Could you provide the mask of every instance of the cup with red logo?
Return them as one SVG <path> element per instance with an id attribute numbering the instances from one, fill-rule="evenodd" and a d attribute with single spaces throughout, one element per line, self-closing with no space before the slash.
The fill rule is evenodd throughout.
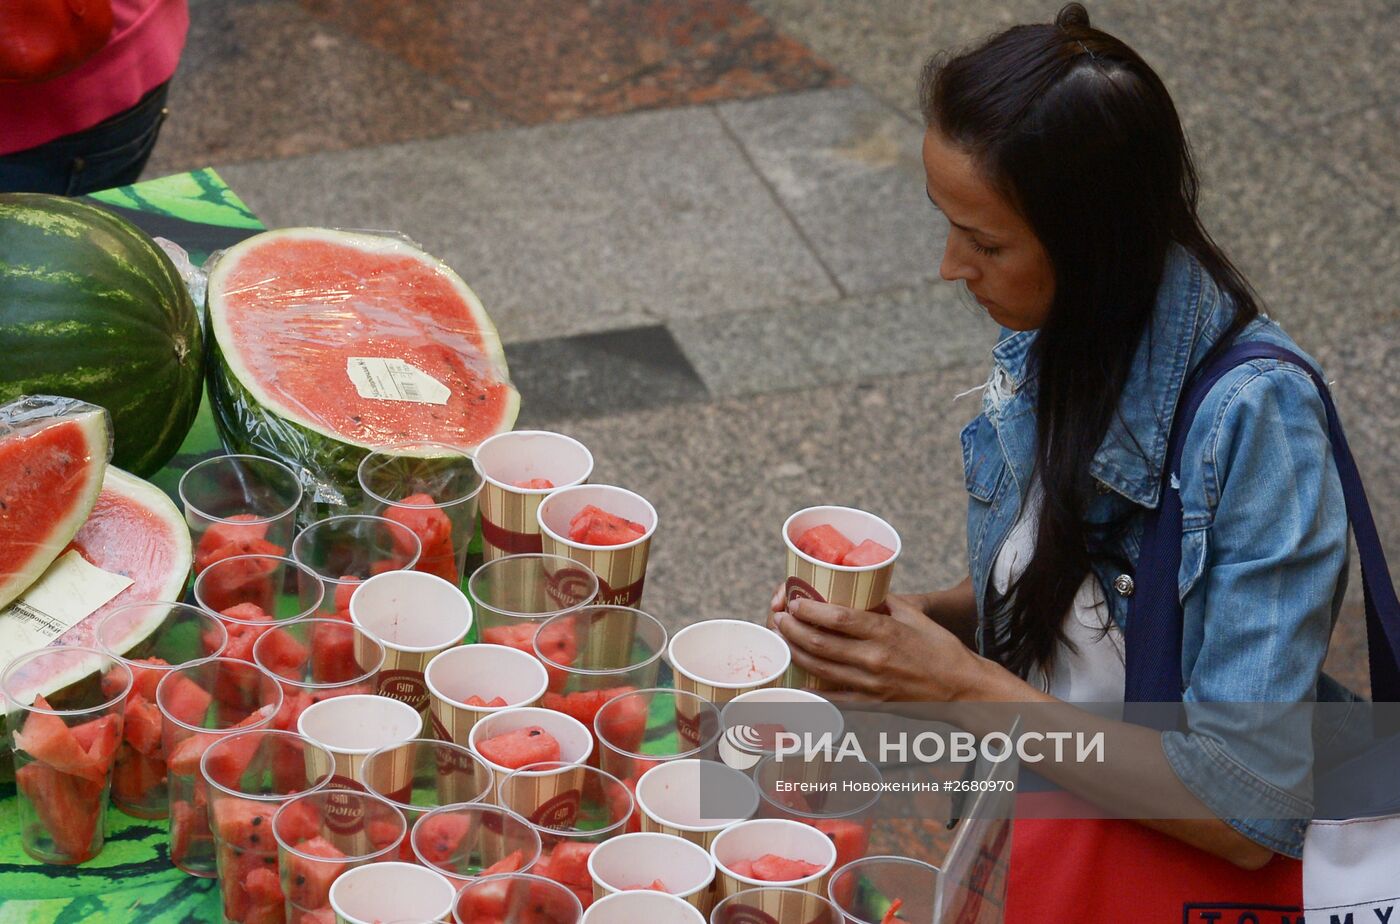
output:
<path id="1" fill-rule="evenodd" d="M 653 505 L 639 494 L 620 487 L 604 485 L 577 485 L 552 492 L 539 506 L 537 513 L 544 553 L 571 557 L 597 576 L 599 583 L 598 604 L 627 607 L 640 607 L 651 544 L 658 525 L 658 515 Z"/>
<path id="2" fill-rule="evenodd" d="M 297 720 L 297 732 L 322 746 L 333 755 L 335 762 L 335 777 L 331 786 L 346 789 L 361 789 L 360 768 L 369 755 L 379 749 L 418 737 L 422 729 L 422 717 L 410 706 L 400 701 L 377 695 L 351 694 L 320 701 L 305 708 Z"/>
<path id="3" fill-rule="evenodd" d="M 571 437 L 549 431 L 527 430 L 498 434 L 482 442 L 475 453 L 476 468 L 484 482 L 480 498 L 481 522 L 484 560 L 489 561 L 510 555 L 542 552 L 542 541 L 536 514 L 539 504 L 553 491 L 586 482 L 593 471 L 593 457 L 584 445 Z"/>

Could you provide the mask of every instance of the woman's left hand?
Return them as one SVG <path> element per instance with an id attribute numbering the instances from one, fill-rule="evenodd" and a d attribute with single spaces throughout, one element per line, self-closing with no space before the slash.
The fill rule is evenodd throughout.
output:
<path id="1" fill-rule="evenodd" d="M 805 599 L 794 600 L 787 610 L 770 614 L 770 625 L 788 641 L 796 665 L 850 693 L 832 695 L 833 699 L 917 702 L 944 702 L 976 698 L 988 663 L 909 602 L 891 596 L 887 602 L 890 614 L 861 611 Z"/>

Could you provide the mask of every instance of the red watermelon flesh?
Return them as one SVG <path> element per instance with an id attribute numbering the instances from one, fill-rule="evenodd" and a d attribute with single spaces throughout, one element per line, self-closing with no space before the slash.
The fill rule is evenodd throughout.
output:
<path id="1" fill-rule="evenodd" d="M 520 871 L 525 866 L 525 855 L 523 850 L 518 849 L 482 870 L 480 877 L 499 874 L 511 873 Z"/>
<path id="2" fill-rule="evenodd" d="M 403 441 L 403 435 L 469 448 L 513 425 L 520 397 L 510 384 L 499 336 L 474 293 L 446 265 L 400 240 L 376 235 L 296 227 L 259 234 L 227 250 L 210 275 L 208 301 L 210 327 L 218 355 L 211 394 L 237 385 L 251 394 L 254 414 L 268 415 L 305 432 L 296 442 L 340 443 L 366 450 Z M 353 360 L 390 357 L 432 377 L 449 391 L 445 404 L 363 397 L 348 372 Z M 345 490 L 355 491 L 352 467 L 344 472 Z M 327 445 L 324 466 L 329 472 L 331 447 Z M 322 458 L 302 460 L 320 469 Z M 232 434 L 236 444 L 251 434 Z"/>
<path id="3" fill-rule="evenodd" d="M 590 545 L 605 546 L 619 545 L 632 542 L 644 535 L 647 529 L 641 524 L 637 523 L 603 510 L 593 505 L 586 505 L 570 520 L 569 539 L 574 542 Z"/>
<path id="4" fill-rule="evenodd" d="M 15 733 L 15 746 L 37 761 L 47 765 L 56 771 L 100 784 L 104 783 L 114 757 L 120 731 L 117 717 L 111 715 L 70 727 L 58 716 L 36 711 L 28 714 L 21 729 Z M 51 708 L 43 697 L 38 697 L 33 704 L 42 709 Z"/>
<path id="5" fill-rule="evenodd" d="M 880 924 L 898 924 L 905 919 L 898 915 L 904 903 L 901 898 L 895 898 L 885 913 L 881 920 Z"/>
<path id="6" fill-rule="evenodd" d="M 840 563 L 845 566 L 852 567 L 862 567 L 881 564 L 889 560 L 894 554 L 894 550 L 872 540 L 866 539 L 845 554 Z"/>
<path id="7" fill-rule="evenodd" d="M 590 720 L 587 724 L 591 728 L 598 724 L 596 731 L 600 732 L 614 748 L 635 752 L 640 748 L 646 732 L 648 704 L 643 697 L 633 697 L 608 709 L 599 723 Z M 620 687 L 603 692 L 611 694 L 607 701 L 632 691 L 632 687 Z M 601 710 L 601 705 L 594 713 L 595 720 Z"/>
<path id="8" fill-rule="evenodd" d="M 477 886 L 464 892 L 457 906 L 458 919 L 474 924 L 557 924 L 576 920 L 577 911 L 557 891 L 538 882 L 501 880 Z M 588 898 L 592 897 L 590 887 Z"/>
<path id="9" fill-rule="evenodd" d="M 264 853 L 277 851 L 276 843 L 272 833 L 272 817 L 278 808 L 277 804 L 252 800 L 223 797 L 213 804 L 212 832 L 225 847 Z"/>
<path id="10" fill-rule="evenodd" d="M 282 555 L 282 548 L 259 539 L 255 544 L 246 549 L 227 545 L 220 548 L 201 570 L 199 585 L 199 599 L 206 608 L 218 613 L 247 602 L 267 610 L 275 609 L 276 598 L 275 575 L 280 563 L 269 556 Z"/>
<path id="11" fill-rule="evenodd" d="M 340 583 L 336 585 L 334 596 L 334 609 L 336 614 L 343 614 L 348 619 L 350 599 L 361 580 L 354 575 L 345 575 L 340 578 Z"/>
<path id="12" fill-rule="evenodd" d="M 796 538 L 794 544 L 797 549 L 820 561 L 835 565 L 842 565 L 844 557 L 855 548 L 855 544 L 829 523 L 809 528 Z"/>
<path id="13" fill-rule="evenodd" d="M 512 483 L 516 487 L 532 490 L 554 489 L 555 485 L 550 479 L 544 478 L 534 478 L 527 480 Z"/>
<path id="14" fill-rule="evenodd" d="M 105 781 L 106 776 L 113 763 L 118 745 L 122 738 L 122 723 L 119 715 L 109 714 L 95 720 L 90 720 L 72 727 L 73 736 L 83 748 L 95 768 L 100 774 L 101 781 Z"/>
<path id="15" fill-rule="evenodd" d="M 543 855 L 533 871 L 539 875 L 565 886 L 575 893 L 585 909 L 591 905 L 593 900 L 591 876 L 587 867 L 588 859 L 597 844 L 561 840 L 554 848 Z"/>
<path id="16" fill-rule="evenodd" d="M 196 726 L 202 725 L 212 700 L 212 695 L 191 678 L 182 674 L 172 674 L 166 686 L 165 694 L 159 701 L 170 715 L 187 725 Z"/>
<path id="17" fill-rule="evenodd" d="M 69 399 L 40 397 L 22 398 L 0 407 L 0 509 L 6 514 L 0 517 L 0 610 L 33 584 L 72 540 L 93 509 L 99 495 L 111 448 L 111 426 L 105 410 Z M 2 662 L 22 652 L 0 652 Z"/>
<path id="18" fill-rule="evenodd" d="M 284 866 L 284 891 L 291 902 L 303 909 L 316 909 L 327 904 L 330 885 L 347 868 L 343 861 L 346 855 L 323 837 L 318 836 L 296 845 L 296 850 L 311 857 L 288 853 Z"/>
<path id="19" fill-rule="evenodd" d="M 316 683 L 329 684 L 347 682 L 362 676 L 366 672 L 360 665 L 355 653 L 356 630 L 350 623 L 317 623 L 313 627 L 310 639 L 311 655 L 311 679 Z"/>
<path id="20" fill-rule="evenodd" d="M 422 547 L 415 570 L 437 575 L 455 584 L 458 580 L 452 536 L 452 522 L 442 510 L 434 506 L 436 502 L 430 495 L 419 493 L 405 498 L 384 512 L 384 517 L 405 526 L 417 536 Z M 396 550 L 402 555 L 411 555 L 414 550 L 406 543 L 400 543 L 396 534 Z"/>
<path id="21" fill-rule="evenodd" d="M 465 838 L 471 833 L 472 823 L 470 819 L 460 814 L 445 812 L 435 815 L 426 815 L 417 823 L 414 840 L 414 844 L 424 861 L 440 866 L 447 866 Z"/>
<path id="22" fill-rule="evenodd" d="M 104 783 L 94 782 L 59 771 L 43 763 L 36 762 L 17 768 L 15 775 L 17 787 L 28 799 L 39 824 L 53 842 L 55 852 L 61 855 L 62 862 L 77 864 L 91 858 L 103 808 Z"/>
<path id="23" fill-rule="evenodd" d="M 462 705 L 485 708 L 498 708 L 508 706 L 507 702 L 503 697 L 495 696 L 488 702 L 478 695 L 470 695 L 463 703 Z"/>
<path id="24" fill-rule="evenodd" d="M 640 891 L 649 890 L 669 893 L 669 890 L 661 879 L 654 879 L 650 884 L 639 884 L 622 887 L 621 891 Z"/>
<path id="25" fill-rule="evenodd" d="M 278 676 L 294 679 L 302 676 L 304 667 L 310 656 L 310 650 L 284 629 L 275 628 L 267 631 L 258 649 L 263 667 Z"/>
<path id="26" fill-rule="evenodd" d="M 821 871 L 822 866 L 801 860 L 787 858 L 772 854 L 766 854 L 751 861 L 749 877 L 756 880 L 771 882 L 786 882 L 804 879 Z M 729 864 L 732 871 L 739 872 L 736 864 Z"/>
<path id="27" fill-rule="evenodd" d="M 538 726 L 529 726 L 493 736 L 477 743 L 477 749 L 483 758 L 499 766 L 514 770 L 532 763 L 561 761 L 560 743 L 549 732 Z"/>
<path id="28" fill-rule="evenodd" d="M 282 555 L 286 550 L 265 540 L 270 526 L 267 522 L 250 522 L 261 519 L 254 514 L 237 514 L 227 518 L 229 522 L 214 522 L 209 524 L 196 545 L 194 563 L 197 574 L 216 561 L 239 555 L 258 554 Z"/>
<path id="29" fill-rule="evenodd" d="M 167 770 L 164 759 L 143 754 L 124 744 L 118 750 L 112 777 L 112 796 L 120 804 L 131 806 L 142 806 L 157 788 L 164 790 L 167 778 Z"/>

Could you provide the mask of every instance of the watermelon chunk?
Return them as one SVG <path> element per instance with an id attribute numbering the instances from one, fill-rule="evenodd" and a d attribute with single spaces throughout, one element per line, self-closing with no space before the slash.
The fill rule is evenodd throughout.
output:
<path id="1" fill-rule="evenodd" d="M 226 797 L 217 800 L 213 806 L 212 833 L 227 847 L 264 853 L 276 850 L 276 843 L 272 833 L 272 817 L 278 808 L 276 804 L 251 800 Z"/>
<path id="2" fill-rule="evenodd" d="M 20 730 L 15 733 L 15 747 L 57 771 L 100 784 L 104 784 L 115 753 L 119 732 L 117 716 L 107 716 L 70 728 L 60 717 L 41 712 L 30 712 Z M 33 703 L 43 709 L 51 708 L 42 696 Z"/>
<path id="3" fill-rule="evenodd" d="M 346 869 L 345 854 L 323 837 L 317 836 L 295 846 L 296 850 L 311 857 L 288 853 L 283 868 L 284 880 L 283 889 L 289 900 L 300 908 L 314 909 L 327 905 L 329 889 L 334 880 Z"/>
<path id="4" fill-rule="evenodd" d="M 765 854 L 751 862 L 751 872 L 750 877 L 756 880 L 772 882 L 788 882 L 807 878 L 821 871 L 822 866 L 801 860 L 787 858 L 772 854 Z M 738 872 L 732 863 L 731 870 Z"/>
<path id="5" fill-rule="evenodd" d="M 479 876 L 483 877 L 493 875 L 518 872 L 525 866 L 525 854 L 523 850 L 517 849 L 501 859 L 485 868 Z"/>
<path id="6" fill-rule="evenodd" d="M 882 918 L 880 924 L 897 924 L 905 920 L 898 914 L 904 903 L 901 898 L 895 898 L 891 903 Z"/>
<path id="7" fill-rule="evenodd" d="M 727 864 L 728 869 L 736 875 L 751 879 L 755 878 L 753 872 L 753 862 L 749 860 L 739 860 L 731 863 Z"/>
<path id="8" fill-rule="evenodd" d="M 483 758 L 499 766 L 511 769 L 518 769 L 529 764 L 543 762 L 558 762 L 561 758 L 560 744 L 549 732 L 538 726 L 529 726 L 493 736 L 477 743 L 477 749 Z"/>
<path id="9" fill-rule="evenodd" d="M 513 482 L 514 486 L 531 490 L 554 489 L 556 486 L 550 479 L 537 477 L 524 481 Z"/>
<path id="10" fill-rule="evenodd" d="M 310 655 L 309 649 L 285 630 L 276 628 L 265 631 L 266 638 L 259 648 L 262 667 L 276 675 L 292 679 L 299 678 Z"/>
<path id="11" fill-rule="evenodd" d="M 196 573 L 201 572 L 215 562 L 234 556 L 256 554 L 283 555 L 286 549 L 266 541 L 269 526 L 268 522 L 250 522 L 262 519 L 254 514 L 237 514 L 227 518 L 228 522 L 214 522 L 209 524 L 195 547 L 194 562 Z"/>
<path id="12" fill-rule="evenodd" d="M 168 771 L 181 776 L 194 776 L 198 774 L 199 763 L 204 753 L 225 734 L 193 733 L 178 743 L 168 758 Z M 256 741 L 251 741 L 253 749 L 244 760 L 242 752 L 251 743 L 245 740 L 239 747 L 230 749 L 231 753 L 226 763 L 221 761 L 218 766 L 221 784 L 226 779 L 233 780 L 241 775 L 256 748 Z M 254 711 L 227 731 L 253 726 L 267 718 L 274 710 L 270 704 Z"/>
<path id="13" fill-rule="evenodd" d="M 881 564 L 889 560 L 894 554 L 894 550 L 867 538 L 844 555 L 840 564 L 850 567 L 861 567 Z"/>
<path id="14" fill-rule="evenodd" d="M 352 624 L 320 622 L 314 625 L 310 636 L 311 658 L 311 679 L 318 683 L 340 683 L 352 680 L 365 673 L 356 657 L 355 648 L 356 631 Z"/>
<path id="15" fill-rule="evenodd" d="M 462 815 L 445 812 L 435 815 L 425 815 L 417 824 L 414 842 L 424 861 L 445 867 L 459 848 L 462 842 L 471 832 L 472 824 L 470 819 Z"/>
<path id="16" fill-rule="evenodd" d="M 855 549 L 855 545 L 834 527 L 829 524 L 821 524 L 804 531 L 794 542 L 797 549 L 817 560 L 836 565 L 841 565 L 846 555 Z"/>
<path id="17" fill-rule="evenodd" d="M 187 725 L 197 726 L 202 724 L 212 700 L 212 695 L 191 678 L 183 674 L 171 674 L 165 685 L 166 689 L 160 700 L 161 705 L 171 715 Z"/>
<path id="18" fill-rule="evenodd" d="M 281 555 L 282 548 L 263 540 L 258 540 L 246 551 L 234 546 L 225 546 L 219 549 L 203 568 L 198 583 L 198 596 L 202 605 L 211 610 L 220 612 L 243 603 L 251 603 L 268 610 L 275 609 L 276 597 L 274 574 L 279 566 L 278 562 L 268 556 Z M 265 556 L 260 558 L 249 558 L 244 555 Z"/>
<path id="19" fill-rule="evenodd" d="M 489 702 L 485 700 L 480 696 L 475 694 L 468 697 L 463 703 L 463 705 L 485 708 L 498 708 L 507 706 L 508 704 L 504 698 L 499 696 L 493 697 Z"/>
<path id="20" fill-rule="evenodd" d="M 344 614 L 348 620 L 350 600 L 362 579 L 352 575 L 343 575 L 336 586 L 334 596 L 334 611 L 338 614 Z"/>
<path id="21" fill-rule="evenodd" d="M 815 819 L 808 823 L 825 834 L 833 841 L 836 851 L 835 867 L 839 868 L 847 863 L 865 856 L 869 846 L 869 832 L 865 827 L 853 821 L 842 819 Z"/>
<path id="22" fill-rule="evenodd" d="M 554 881 L 572 888 L 590 888 L 589 903 L 591 903 L 591 878 L 588 868 L 588 860 L 597 844 L 571 841 L 558 842 L 546 855 L 542 856 L 537 867 L 542 865 L 546 871 L 539 874 Z"/>
<path id="23" fill-rule="evenodd" d="M 132 674 L 132 684 L 129 695 L 139 696 L 152 703 L 155 701 L 155 689 L 167 671 L 159 669 L 161 667 L 170 668 L 168 662 L 159 658 L 144 658 L 126 662 Z M 103 676 L 101 686 L 104 696 L 111 698 L 118 695 L 124 682 L 121 671 L 114 667 Z"/>
<path id="24" fill-rule="evenodd" d="M 567 681 L 567 672 L 555 665 L 571 665 L 577 656 L 577 642 L 572 618 L 560 618 L 543 631 L 539 622 L 524 622 L 517 624 L 487 627 L 482 630 L 482 639 L 485 643 L 504 645 L 536 657 L 534 643 L 539 633 L 540 651 L 549 660 L 544 665 L 549 678 L 548 689 L 555 692 L 562 691 Z"/>
<path id="25" fill-rule="evenodd" d="M 601 734 L 613 747 L 632 752 L 639 750 L 646 733 L 648 704 L 643 697 L 634 697 L 603 710 L 601 706 L 594 713 L 594 720 L 601 716 L 599 721 L 589 720 L 586 724 L 591 728 L 597 726 L 596 732 Z M 602 692 L 613 694 L 608 696 L 606 702 L 632 691 L 631 687 L 624 686 Z"/>
<path id="26" fill-rule="evenodd" d="M 295 844 L 310 840 L 318 836 L 321 830 L 321 820 L 314 806 L 306 801 L 291 801 L 283 809 L 278 824 L 278 829 L 285 841 Z"/>
<path id="27" fill-rule="evenodd" d="M 640 891 L 649 890 L 669 893 L 669 889 L 666 886 L 663 881 L 658 878 L 647 884 L 638 884 L 622 887 L 621 891 Z"/>
<path id="28" fill-rule="evenodd" d="M 570 520 L 569 537 L 571 541 L 586 545 L 609 546 L 625 544 L 636 540 L 645 534 L 646 528 L 640 524 L 600 509 L 593 505 L 586 505 Z"/>
<path id="29" fill-rule="evenodd" d="M 41 396 L 21 398 L 0 407 L 0 507 L 5 513 L 0 519 L 0 610 L 36 581 L 75 536 L 97 502 L 110 454 L 112 424 L 103 408 L 70 399 Z M 7 661 L 21 651 L 6 652 L 0 660 Z"/>
<path id="30" fill-rule="evenodd" d="M 111 792 L 114 800 L 121 806 L 142 807 L 155 792 L 164 792 L 167 776 L 166 762 L 160 757 L 144 754 L 124 744 L 118 750 L 113 772 Z"/>
<path id="31" fill-rule="evenodd" d="M 401 506 L 391 506 L 383 513 L 384 517 L 404 525 L 417 536 L 421 544 L 420 556 L 414 570 L 434 574 L 456 584 L 457 578 L 451 521 L 441 509 L 435 506 L 436 502 L 430 495 L 421 493 L 409 496 L 398 502 Z M 407 557 L 414 551 L 408 543 L 401 542 L 396 532 L 395 537 L 396 551 Z"/>
<path id="32" fill-rule="evenodd" d="M 89 760 L 100 775 L 98 782 L 104 782 L 107 774 L 112 766 L 118 745 L 122 738 L 121 718 L 117 715 L 110 714 L 97 719 L 88 721 L 72 727 L 73 736 L 84 750 Z"/>
<path id="33" fill-rule="evenodd" d="M 43 763 L 35 762 L 19 767 L 15 774 L 17 787 L 27 798 L 39 825 L 52 841 L 56 855 L 53 861 L 74 864 L 83 862 L 95 855 L 94 849 L 102 813 L 104 785 L 65 773 Z"/>

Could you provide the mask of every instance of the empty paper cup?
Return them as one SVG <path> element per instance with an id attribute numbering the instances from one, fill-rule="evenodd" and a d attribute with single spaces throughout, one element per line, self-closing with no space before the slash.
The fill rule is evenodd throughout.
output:
<path id="1" fill-rule="evenodd" d="M 598 604 L 634 607 L 640 605 L 651 541 L 658 524 L 657 512 L 651 503 L 636 493 L 619 487 L 600 485 L 579 485 L 554 491 L 540 504 L 537 513 L 545 553 L 565 556 L 581 563 L 599 578 Z M 571 520 L 585 507 L 590 505 L 640 525 L 645 531 L 635 539 L 618 545 L 592 545 L 569 539 Z"/>
<path id="2" fill-rule="evenodd" d="M 417 737 L 421 733 L 422 718 L 414 709 L 403 702 L 376 695 L 353 694 L 329 699 L 308 706 L 298 718 L 297 729 L 300 734 L 326 748 L 335 758 L 336 776 L 331 785 L 337 788 L 359 789 L 360 766 L 369 754 L 381 748 Z"/>
<path id="3" fill-rule="evenodd" d="M 801 745 L 811 744 L 815 748 L 825 741 L 838 742 L 844 730 L 844 720 L 840 711 L 830 701 L 811 691 L 780 687 L 771 687 L 741 694 L 726 704 L 720 717 L 724 731 L 719 744 L 719 756 L 729 766 L 744 769 L 754 766 L 765 756 L 777 750 L 777 733 L 798 734 Z M 800 763 L 800 757 L 792 762 Z"/>
<path id="4" fill-rule="evenodd" d="M 579 924 L 583 911 L 580 900 L 570 888 L 545 878 L 525 873 L 489 875 L 468 882 L 458 893 L 454 907 L 453 921 L 460 924 Z"/>
<path id="5" fill-rule="evenodd" d="M 480 496 L 480 507 L 484 558 L 488 561 L 508 555 L 537 552 L 543 550 L 536 512 L 541 501 L 554 490 L 584 483 L 592 473 L 593 459 L 588 449 L 575 439 L 558 433 L 536 430 L 507 432 L 490 437 L 479 445 L 475 457 L 477 469 L 485 483 Z M 534 482 L 539 487 L 525 487 Z"/>
<path id="6" fill-rule="evenodd" d="M 360 782 L 367 791 L 386 798 L 402 811 L 411 826 L 427 811 L 443 806 L 483 801 L 491 795 L 493 783 L 491 771 L 482 760 L 464 746 L 436 740 L 419 738 L 382 748 L 367 756 L 360 767 Z M 413 860 L 411 845 L 405 841 L 402 859 Z"/>
<path id="7" fill-rule="evenodd" d="M 825 898 L 803 890 L 770 886 L 743 890 L 721 901 L 715 906 L 710 919 L 713 924 L 845 924 L 844 918 L 835 905 Z"/>
<path id="8" fill-rule="evenodd" d="M 468 546 L 475 532 L 478 499 L 483 483 L 468 452 L 442 443 L 423 441 L 382 447 L 366 455 L 358 467 L 358 481 L 365 494 L 366 512 L 399 522 L 416 532 L 423 549 L 414 569 L 460 584 Z"/>
<path id="9" fill-rule="evenodd" d="M 449 648 L 433 657 L 426 667 L 423 675 L 431 697 L 430 720 L 434 734 L 444 741 L 466 743 L 472 726 L 485 716 L 505 708 L 537 705 L 547 688 L 548 676 L 544 667 L 537 658 L 513 648 L 491 644 L 473 644 Z"/>
<path id="10" fill-rule="evenodd" d="M 417 535 L 405 525 L 379 516 L 353 514 L 330 517 L 311 524 L 298 533 L 292 545 L 292 557 L 315 574 L 324 586 L 323 614 L 343 616 L 349 612 L 349 601 L 357 586 L 370 577 L 393 571 L 414 568 L 423 549 Z"/>
<path id="11" fill-rule="evenodd" d="M 434 575 L 411 571 L 397 571 L 382 574 L 364 581 L 354 592 L 350 601 L 351 621 L 379 640 L 386 648 L 386 660 L 379 676 L 379 695 L 406 702 L 422 715 L 427 715 L 430 697 L 423 675 L 427 663 L 438 653 L 461 642 L 472 626 L 472 606 L 456 585 Z"/>
<path id="12" fill-rule="evenodd" d="M 669 689 L 653 688 L 631 692 L 608 700 L 598 711 L 593 724 L 599 751 L 599 768 L 624 780 L 634 781 L 658 763 L 688 758 L 713 759 L 716 755 L 716 744 L 720 737 L 720 713 L 713 704 L 693 694 Z"/>
<path id="13" fill-rule="evenodd" d="M 709 849 L 718 869 L 717 896 L 722 899 L 749 888 L 773 886 L 797 889 L 824 897 L 828 880 L 836 862 L 836 849 L 831 839 L 811 826 L 783 819 L 756 819 L 739 823 L 720 832 L 713 841 Z M 788 880 L 762 880 L 735 871 L 734 864 L 754 861 L 768 855 L 815 865 L 816 871 Z"/>
<path id="14" fill-rule="evenodd" d="M 200 572 L 194 581 L 193 592 L 197 604 L 212 613 L 224 614 L 224 619 L 256 621 L 262 613 L 275 620 L 297 618 L 314 614 L 321 606 L 325 591 L 323 583 L 312 570 L 284 556 L 267 554 L 249 554 L 223 558 L 211 563 Z M 256 612 L 246 610 L 248 604 L 256 608 Z M 290 586 L 292 593 L 283 593 Z"/>
<path id="15" fill-rule="evenodd" d="M 641 921 L 650 924 L 705 924 L 706 919 L 699 909 L 674 896 L 656 891 L 621 892 L 595 901 L 584 914 L 582 920 L 586 924 L 636 924 Z"/>
<path id="16" fill-rule="evenodd" d="M 939 870 L 930 864 L 904 857 L 877 856 L 860 859 L 839 867 L 832 875 L 827 895 L 844 913 L 847 924 L 881 924 L 892 917 L 890 913 L 893 908 L 900 921 L 935 921 L 935 899 L 938 887 Z"/>
<path id="17" fill-rule="evenodd" d="M 705 849 L 694 843 L 671 835 L 644 832 L 620 835 L 599 845 L 589 856 L 588 865 L 595 901 L 613 893 L 650 888 L 659 883 L 666 893 L 679 897 L 706 913 L 710 906 L 710 890 L 716 873 L 713 859 Z"/>
<path id="18" fill-rule="evenodd" d="M 453 884 L 436 872 L 416 864 L 400 862 L 379 862 L 352 869 L 335 879 L 329 890 L 329 900 L 338 924 L 378 924 L 386 920 L 396 919 L 434 922 L 444 920 L 451 914 L 455 896 Z"/>
<path id="19" fill-rule="evenodd" d="M 536 828 L 519 815 L 498 806 L 470 803 L 443 806 L 425 813 L 414 824 L 409 843 L 418 861 L 459 885 L 478 877 L 510 872 L 523 872 L 532 868 L 541 857 L 541 839 Z"/>
<path id="20" fill-rule="evenodd" d="M 262 553 L 284 555 L 292 542 L 296 518 L 304 496 L 298 472 L 279 461 L 254 455 L 221 455 L 196 463 L 181 476 L 177 489 L 194 544 L 194 566 L 197 574 L 209 564 L 230 554 Z"/>
<path id="21" fill-rule="evenodd" d="M 741 693 L 777 685 L 790 666 L 791 652 L 782 637 L 761 625 L 740 620 L 712 619 L 693 624 L 676 633 L 671 640 L 668 659 L 675 672 L 675 685 L 678 690 L 691 693 L 722 707 Z"/>
<path id="22" fill-rule="evenodd" d="M 752 780 L 744 773 L 716 762 L 690 759 L 660 764 L 643 774 L 636 784 L 636 797 L 642 831 L 670 834 L 707 848 L 721 830 L 753 817 L 759 806 L 760 796 Z"/>
<path id="23" fill-rule="evenodd" d="M 559 745 L 559 763 L 581 765 L 587 762 L 593 751 L 594 744 L 591 731 L 577 720 L 556 711 L 534 707 L 522 707 L 498 711 L 484 717 L 473 726 L 468 735 L 468 746 L 492 768 L 497 787 L 511 773 L 518 769 L 494 761 L 482 751 L 481 744 L 497 736 L 536 726 L 553 736 Z M 526 763 L 537 763 L 537 760 L 522 760 L 521 767 Z"/>
<path id="24" fill-rule="evenodd" d="M 804 509 L 792 514 L 783 525 L 782 533 L 787 549 L 787 575 L 785 591 L 787 601 L 804 598 L 860 610 L 876 610 L 883 606 L 887 594 L 894 565 L 901 551 L 901 542 L 898 534 L 884 519 L 859 509 L 835 506 L 818 506 Z M 894 551 L 885 561 L 867 565 L 849 566 L 828 563 L 797 549 L 797 541 L 809 528 L 830 524 L 856 546 L 869 539 Z M 830 688 L 827 684 L 794 665 L 789 683 L 794 687 Z"/>

